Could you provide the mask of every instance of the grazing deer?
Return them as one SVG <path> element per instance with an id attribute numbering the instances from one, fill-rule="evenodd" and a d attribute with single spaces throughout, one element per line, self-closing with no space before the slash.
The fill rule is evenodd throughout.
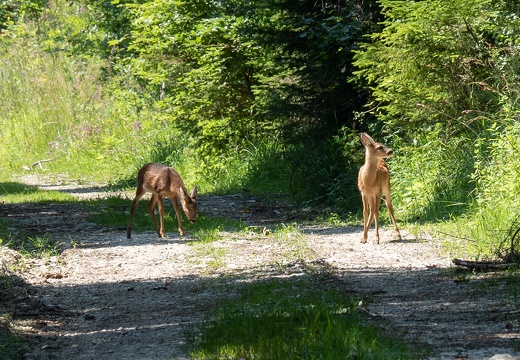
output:
<path id="1" fill-rule="evenodd" d="M 196 216 L 198 211 L 198 207 L 196 199 L 197 193 L 197 187 L 194 185 L 191 195 L 188 194 L 184 184 L 178 172 L 174 169 L 158 163 L 150 163 L 143 166 L 138 173 L 138 182 L 135 199 L 133 201 L 131 208 L 129 224 L 127 230 L 127 238 L 131 239 L 131 230 L 133 217 L 137 204 L 143 195 L 148 192 L 152 192 L 152 197 L 148 206 L 148 211 L 153 220 L 158 235 L 161 239 L 165 237 L 164 222 L 164 210 L 163 197 L 168 197 L 171 201 L 174 207 L 176 214 L 180 236 L 184 236 L 184 230 L 182 225 L 179 205 L 177 200 L 180 200 L 185 214 L 193 224 L 196 220 Z M 157 202 L 160 216 L 160 227 L 158 226 L 154 210 Z"/>
<path id="2" fill-rule="evenodd" d="M 363 237 L 361 241 L 363 243 L 367 242 L 369 228 L 373 219 L 375 219 L 375 223 L 376 243 L 379 244 L 379 209 L 383 192 L 384 194 L 386 203 L 394 228 L 397 239 L 402 239 L 395 219 L 390 196 L 390 185 L 389 170 L 384 158 L 392 156 L 393 150 L 386 147 L 383 144 L 375 142 L 367 133 L 361 133 L 361 141 L 366 148 L 365 161 L 364 165 L 360 168 L 358 180 L 358 185 L 362 196 L 363 206 L 364 230 Z"/>

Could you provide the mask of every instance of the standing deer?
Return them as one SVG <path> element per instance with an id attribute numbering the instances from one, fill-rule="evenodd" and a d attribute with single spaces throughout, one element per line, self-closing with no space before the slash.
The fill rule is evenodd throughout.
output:
<path id="1" fill-rule="evenodd" d="M 375 219 L 375 223 L 376 243 L 379 244 L 379 209 L 383 192 L 384 194 L 386 203 L 394 228 L 397 239 L 401 239 L 400 232 L 396 223 L 390 196 L 390 185 L 389 170 L 384 158 L 392 156 L 393 150 L 386 147 L 383 144 L 375 142 L 367 133 L 361 133 L 361 141 L 366 149 L 364 165 L 360 168 L 358 180 L 358 185 L 361 193 L 363 204 L 364 232 L 361 242 L 366 244 L 368 236 L 368 231 L 371 225 L 373 219 Z"/>
<path id="2" fill-rule="evenodd" d="M 138 173 L 138 182 L 135 199 L 133 200 L 131 208 L 129 224 L 127 228 L 127 238 L 131 239 L 131 230 L 133 217 L 137 204 L 143 195 L 148 192 L 152 192 L 152 197 L 148 206 L 148 211 L 153 220 L 158 235 L 161 239 L 165 237 L 164 222 L 164 210 L 163 197 L 168 197 L 171 201 L 175 210 L 178 223 L 178 229 L 180 236 L 184 236 L 184 230 L 182 225 L 179 205 L 177 200 L 180 200 L 185 214 L 193 224 L 196 220 L 196 216 L 198 211 L 198 207 L 196 198 L 197 194 L 197 188 L 195 185 L 190 196 L 178 172 L 174 169 L 158 163 L 150 163 L 143 166 Z M 158 225 L 154 211 L 156 202 L 158 205 L 160 220 L 160 228 Z"/>

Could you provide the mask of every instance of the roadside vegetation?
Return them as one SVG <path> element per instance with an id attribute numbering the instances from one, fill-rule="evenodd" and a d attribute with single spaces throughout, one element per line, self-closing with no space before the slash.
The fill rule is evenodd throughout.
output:
<path id="1" fill-rule="evenodd" d="M 445 238 L 448 252 L 476 260 L 502 258 L 520 245 L 511 236 L 519 225 L 520 124 L 519 120 L 520 2 L 500 0 L 356 1 L 181 1 L 24 0 L 2 2 L 0 12 L 0 202 L 75 202 L 68 196 L 20 185 L 15 177 L 29 173 L 45 176 L 64 175 L 71 181 L 103 183 L 119 188 L 133 188 L 137 171 L 145 162 L 158 161 L 175 167 L 189 185 L 198 184 L 201 194 L 245 191 L 254 194 L 280 194 L 315 210 L 318 218 L 336 222 L 360 218 L 361 202 L 355 181 L 364 157 L 358 134 L 363 130 L 395 150 L 395 158 L 389 159 L 394 207 L 399 224 Z M 7 222 L 0 219 L 0 243 L 39 257 L 57 251 L 52 239 L 22 233 L 14 236 Z M 225 228 L 241 229 L 242 225 L 205 217 L 194 227 L 201 239 L 216 239 Z M 95 221 L 107 216 L 119 224 L 127 221 L 121 200 L 99 201 Z M 328 322 L 337 319 L 335 306 L 323 304 L 323 309 L 312 309 L 314 318 Z M 150 226 L 146 211 L 139 210 L 135 228 Z M 355 311 L 348 310 L 344 318 L 356 318 Z M 232 349 L 238 357 L 246 349 Z M 309 312 L 305 305 L 297 311 Z M 211 337 L 211 328 L 203 331 Z"/>

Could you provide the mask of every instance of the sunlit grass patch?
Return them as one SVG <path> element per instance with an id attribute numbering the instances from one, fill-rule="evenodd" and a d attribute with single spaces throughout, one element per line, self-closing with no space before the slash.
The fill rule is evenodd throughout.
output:
<path id="1" fill-rule="evenodd" d="M 222 235 L 226 233 L 239 233 L 248 229 L 248 225 L 242 222 L 243 221 L 229 219 L 221 217 L 217 217 L 209 216 L 203 213 L 199 213 L 197 217 L 197 222 L 189 225 L 193 230 L 193 236 L 201 242 L 211 242 L 220 240 Z"/>
<path id="2" fill-rule="evenodd" d="M 237 298 L 220 303 L 208 321 L 200 327 L 200 338 L 188 335 L 189 343 L 192 347 L 190 355 L 197 359 L 367 359 L 394 359 L 411 358 L 412 351 L 401 342 L 385 336 L 378 327 L 368 324 L 359 314 L 355 300 L 340 292 L 322 287 L 312 279 L 291 280 L 279 281 L 271 280 L 259 283 L 251 283 L 243 285 Z"/>
<path id="3" fill-rule="evenodd" d="M 7 246 L 21 252 L 22 255 L 28 257 L 46 257 L 58 255 L 60 250 L 60 243 L 47 234 L 43 235 L 33 235 L 26 229 L 18 226 L 7 218 L 0 219 L 0 245 Z M 34 186 L 26 185 L 14 182 L 0 183 L 0 201 L 9 204 L 34 204 L 33 206 L 38 207 L 37 204 L 60 203 L 77 203 L 78 200 L 73 196 L 69 194 L 56 191 L 41 190 Z"/>
<path id="4" fill-rule="evenodd" d="M 181 209 L 181 220 L 186 233 L 190 239 L 197 241 L 206 242 L 219 241 L 221 231 L 229 231 L 234 232 L 244 230 L 247 226 L 239 221 L 218 217 L 209 216 L 201 212 L 198 213 L 196 222 L 192 223 L 188 220 Z M 125 228 L 128 224 L 132 200 L 118 197 L 113 197 L 105 199 L 87 202 L 84 203 L 87 207 L 89 214 L 89 220 L 101 225 L 109 227 Z M 155 231 L 154 225 L 147 208 L 149 202 L 149 198 L 143 198 L 137 205 L 134 215 L 132 227 L 132 233 L 136 233 L 150 231 Z M 175 212 L 170 200 L 165 200 L 165 230 L 167 234 L 178 235 L 178 226 Z M 155 214 L 157 221 L 159 221 L 159 216 L 156 205 Z"/>
<path id="5" fill-rule="evenodd" d="M 58 191 L 41 190 L 34 186 L 13 182 L 0 183 L 0 201 L 13 204 L 20 203 L 39 203 L 62 202 L 78 202 L 77 198 L 70 194 Z"/>

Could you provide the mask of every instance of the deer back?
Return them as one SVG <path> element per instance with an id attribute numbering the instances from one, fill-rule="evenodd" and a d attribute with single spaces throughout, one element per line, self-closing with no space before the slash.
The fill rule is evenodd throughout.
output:
<path id="1" fill-rule="evenodd" d="M 141 169 L 138 174 L 138 184 L 142 186 L 147 191 L 159 194 L 159 195 L 171 198 L 172 197 L 176 197 L 180 198 L 180 188 L 185 188 L 184 184 L 178 172 L 174 169 L 158 163 L 151 163 L 144 166 Z"/>

